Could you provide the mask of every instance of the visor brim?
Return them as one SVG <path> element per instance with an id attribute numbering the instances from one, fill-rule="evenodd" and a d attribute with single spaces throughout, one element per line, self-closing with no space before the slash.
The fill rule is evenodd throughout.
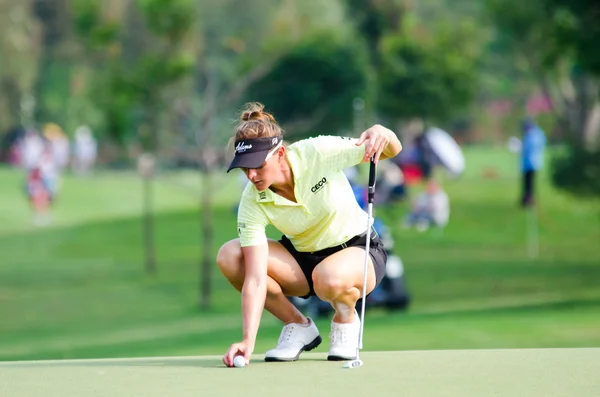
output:
<path id="1" fill-rule="evenodd" d="M 228 169 L 227 168 L 227 173 L 233 169 L 238 168 L 250 168 L 255 169 L 261 167 L 265 161 L 267 156 L 270 151 L 270 148 L 269 150 L 251 153 L 248 153 L 235 155 Z"/>

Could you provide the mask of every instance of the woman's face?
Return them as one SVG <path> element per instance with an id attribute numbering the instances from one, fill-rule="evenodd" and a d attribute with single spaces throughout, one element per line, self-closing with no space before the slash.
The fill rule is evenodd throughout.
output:
<path id="1" fill-rule="evenodd" d="M 279 160 L 283 154 L 283 148 L 278 148 L 271 156 L 270 155 L 260 168 L 241 168 L 251 182 L 253 183 L 257 190 L 262 191 L 268 189 L 276 180 L 280 172 Z"/>

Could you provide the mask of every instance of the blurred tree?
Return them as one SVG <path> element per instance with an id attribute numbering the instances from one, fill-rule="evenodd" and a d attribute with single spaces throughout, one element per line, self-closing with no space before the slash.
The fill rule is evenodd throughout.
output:
<path id="1" fill-rule="evenodd" d="M 581 196 L 600 197 L 600 150 L 596 149 L 589 149 L 574 145 L 568 145 L 552 159 L 552 179 L 554 184 L 558 187 L 577 196 Z"/>
<path id="2" fill-rule="evenodd" d="M 364 98 L 357 99 L 361 110 L 355 115 L 362 119 L 364 125 L 371 124 L 377 119 L 377 105 L 376 100 L 378 88 L 378 71 L 381 65 L 381 39 L 387 35 L 401 31 L 403 21 L 406 14 L 413 6 L 413 2 L 409 0 L 344 0 L 347 15 L 353 23 L 356 34 L 364 40 L 368 51 L 371 70 L 368 83 L 369 90 Z"/>
<path id="3" fill-rule="evenodd" d="M 572 53 L 577 61 L 578 68 L 575 72 L 575 80 L 579 87 L 580 102 L 587 102 L 587 106 L 582 106 L 578 115 L 586 124 L 584 141 L 583 145 L 575 143 L 568 146 L 565 151 L 553 158 L 553 182 L 559 187 L 578 195 L 600 196 L 600 107 L 598 100 L 600 86 L 596 79 L 596 84 L 587 84 L 581 73 L 582 69 L 600 78 L 600 52 L 597 47 L 600 40 L 600 3 L 593 0 L 545 0 L 546 5 L 556 24 L 556 38 L 558 46 L 565 52 Z"/>
<path id="4" fill-rule="evenodd" d="M 412 2 L 410 17 L 417 20 L 426 27 L 432 27 L 441 24 L 458 26 L 466 23 L 476 28 L 473 33 L 480 52 L 475 67 L 477 78 L 476 90 L 468 108 L 456 111 L 454 116 L 444 124 L 455 137 L 463 141 L 473 141 L 505 144 L 505 134 L 513 134 L 514 124 L 518 117 L 511 121 L 511 114 L 499 114 L 493 110 L 499 102 L 517 107 L 526 103 L 534 84 L 527 73 L 522 73 L 519 66 L 511 62 L 512 49 L 496 37 L 494 27 L 487 17 L 487 11 L 483 2 L 468 0 L 430 0 L 425 2 Z"/>
<path id="5" fill-rule="evenodd" d="M 198 2 L 199 33 L 198 38 L 198 66 L 195 77 L 195 91 L 201 93 L 200 100 L 193 103 L 191 114 L 194 120 L 189 124 L 194 131 L 194 141 L 199 153 L 202 175 L 201 221 L 202 225 L 202 251 L 199 306 L 205 308 L 210 307 L 211 287 L 211 270 L 214 266 L 213 227 L 212 212 L 204 210 L 212 207 L 213 173 L 219 159 L 223 160 L 224 154 L 222 149 L 233 134 L 232 123 L 232 109 L 240 105 L 246 99 L 256 100 L 256 96 L 248 94 L 252 85 L 264 78 L 298 41 L 312 32 L 326 27 L 346 32 L 343 9 L 338 1 L 323 2 L 316 0 L 289 0 L 282 2 L 275 0 L 256 0 L 249 6 L 248 2 L 241 0 L 222 0 L 218 2 L 204 0 Z M 267 108 L 274 103 L 266 103 Z"/>
<path id="6" fill-rule="evenodd" d="M 392 122 L 399 122 L 398 131 L 407 131 L 406 126 L 416 119 L 440 122 L 449 121 L 456 115 L 465 115 L 475 95 L 477 86 L 477 58 L 486 35 L 474 16 L 480 9 L 469 0 L 451 1 L 437 0 L 424 3 L 407 0 L 345 0 L 348 13 L 361 35 L 366 39 L 370 53 L 370 60 L 375 72 L 372 84 L 375 88 L 377 103 L 366 104 L 369 113 L 377 113 Z"/>
<path id="7" fill-rule="evenodd" d="M 352 122 L 352 102 L 357 97 L 363 98 L 368 95 L 368 54 L 362 41 L 352 37 L 339 34 L 331 30 L 317 32 L 307 37 L 291 49 L 286 55 L 281 57 L 268 74 L 251 86 L 247 92 L 247 100 L 253 99 L 269 104 L 269 108 L 278 118 L 283 127 L 297 138 L 305 137 L 319 131 L 329 134 L 336 134 L 344 129 L 348 130 Z"/>
<path id="8" fill-rule="evenodd" d="M 106 130 L 122 147 L 132 138 L 141 145 L 148 159 L 160 149 L 160 122 L 171 87 L 192 74 L 194 59 L 184 44 L 193 27 L 194 6 L 192 0 L 138 0 L 120 4 L 125 12 L 120 15 L 114 15 L 114 10 L 99 1 L 74 0 L 75 27 L 91 63 L 96 69 L 94 83 L 90 85 L 91 92 L 104 116 Z M 156 273 L 156 265 L 153 242 L 154 230 L 152 204 L 153 190 L 152 171 L 144 179 L 144 212 L 145 264 L 147 273 Z"/>
<path id="9" fill-rule="evenodd" d="M 72 35 L 72 29 L 69 0 L 32 0 L 32 9 L 41 26 L 41 53 L 34 92 L 37 103 L 35 117 L 39 122 L 55 122 L 63 126 L 66 120 L 64 111 L 69 95 L 69 76 L 72 65 L 69 46 Z"/>
<path id="10" fill-rule="evenodd" d="M 598 192 L 599 175 L 597 164 L 600 159 L 600 116 L 599 79 L 593 75 L 599 75 L 598 62 L 599 57 L 595 48 L 600 37 L 598 25 L 600 21 L 599 7 L 597 2 L 581 0 L 566 2 L 558 0 L 536 0 L 527 2 L 488 0 L 488 6 L 494 21 L 511 43 L 516 54 L 524 59 L 543 91 L 552 100 L 552 109 L 556 116 L 558 128 L 567 134 L 567 149 L 553 160 L 552 181 L 559 187 L 577 194 Z"/>
<path id="11" fill-rule="evenodd" d="M 35 20 L 27 10 L 31 5 L 29 1 L 14 2 L 0 1 L 0 53 L 2 57 L 0 64 L 0 112 L 3 116 L 0 120 L 0 134 L 9 128 L 21 124 L 29 124 L 33 122 L 32 118 L 22 112 L 21 104 L 24 99 L 31 96 L 35 82 L 40 51 L 39 27 Z"/>
<path id="12" fill-rule="evenodd" d="M 565 46 L 565 40 L 561 38 L 564 24 L 561 20 L 566 18 L 561 12 L 554 13 L 547 7 L 544 0 L 535 0 L 524 2 L 513 0 L 486 0 L 492 21 L 498 26 L 500 34 L 510 43 L 517 59 L 525 62 L 530 72 L 534 76 L 545 95 L 551 99 L 552 109 L 560 129 L 565 132 L 576 145 L 591 146 L 600 131 L 600 104 L 598 100 L 598 80 L 574 61 L 573 52 Z"/>
<path id="13" fill-rule="evenodd" d="M 558 45 L 566 49 L 572 50 L 580 66 L 591 73 L 600 76 L 600 51 L 598 51 L 598 43 L 600 40 L 600 2 L 593 0 L 544 0 L 544 3 L 556 24 L 556 38 Z"/>
<path id="14" fill-rule="evenodd" d="M 378 49 L 382 38 L 392 32 L 399 32 L 401 29 L 401 24 L 404 15 L 411 6 L 410 1 L 404 0 L 345 0 L 348 14 L 354 22 L 360 35 L 365 38 L 368 47 L 374 64 L 379 64 L 379 54 Z"/>
<path id="15" fill-rule="evenodd" d="M 476 26 L 468 21 L 449 23 L 440 22 L 434 27 L 425 26 L 416 19 L 405 25 L 403 32 L 388 35 L 381 40 L 381 66 L 379 70 L 379 85 L 378 108 L 384 116 L 395 121 L 407 121 L 413 119 L 419 119 L 426 122 L 444 122 L 459 111 L 464 111 L 473 99 L 477 86 L 477 62 L 482 48 Z"/>
<path id="16" fill-rule="evenodd" d="M 139 142 L 144 150 L 155 152 L 159 145 L 159 120 L 172 87 L 192 74 L 194 63 L 194 54 L 184 45 L 193 27 L 193 2 L 189 0 L 135 0 L 122 4 L 124 10 L 120 16 L 113 15 L 98 1 L 74 0 L 75 25 L 89 61 L 94 67 L 94 81 L 89 88 L 104 116 L 106 132 L 120 145 L 125 145 L 132 140 Z"/>

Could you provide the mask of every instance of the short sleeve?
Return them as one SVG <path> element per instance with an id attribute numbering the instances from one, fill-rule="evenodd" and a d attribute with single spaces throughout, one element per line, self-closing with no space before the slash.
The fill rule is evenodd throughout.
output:
<path id="1" fill-rule="evenodd" d="M 266 231 L 266 227 L 269 223 L 267 216 L 253 197 L 252 195 L 247 194 L 243 194 L 239 205 L 237 227 L 241 247 L 260 245 L 267 243 Z"/>
<path id="2" fill-rule="evenodd" d="M 322 164 L 327 167 L 339 171 L 362 162 L 365 154 L 365 145 L 355 146 L 359 139 L 334 136 L 319 136 L 321 137 L 312 138 L 308 140 L 318 154 Z"/>

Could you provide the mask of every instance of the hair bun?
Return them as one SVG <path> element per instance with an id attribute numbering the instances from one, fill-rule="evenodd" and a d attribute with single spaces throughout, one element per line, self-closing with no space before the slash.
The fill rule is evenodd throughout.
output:
<path id="1" fill-rule="evenodd" d="M 258 120 L 275 122 L 275 118 L 269 113 L 263 112 L 264 106 L 263 104 L 256 102 L 248 103 L 241 116 L 241 120 L 244 121 Z"/>

